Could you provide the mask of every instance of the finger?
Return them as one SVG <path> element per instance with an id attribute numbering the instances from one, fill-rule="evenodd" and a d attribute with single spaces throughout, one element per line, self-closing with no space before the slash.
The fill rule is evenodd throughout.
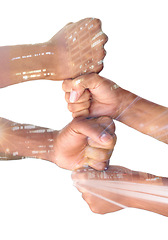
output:
<path id="1" fill-rule="evenodd" d="M 78 100 L 81 96 L 85 90 L 85 89 L 89 89 L 90 90 L 94 89 L 100 85 L 101 82 L 102 84 L 103 79 L 98 75 L 95 73 L 90 73 L 92 74 L 83 75 L 79 77 L 74 79 L 75 80 L 64 80 L 63 84 L 62 85 L 62 89 L 66 92 L 70 92 L 72 96 L 71 99 L 72 101 L 70 102 L 74 102 Z"/>
<path id="2" fill-rule="evenodd" d="M 102 36 L 102 38 L 105 38 L 107 40 L 105 42 L 109 41 L 108 40 L 108 38 L 106 34 L 105 34 L 100 28 L 95 31 L 97 32 L 94 32 L 94 34 L 92 38 L 92 42 L 96 40 Z"/>
<path id="3" fill-rule="evenodd" d="M 89 91 L 89 90 L 86 89 L 82 95 L 79 99 L 77 99 L 79 100 L 74 103 L 79 103 L 88 101 L 90 99 L 91 95 Z M 70 103 L 70 94 L 71 93 L 67 92 L 65 94 L 65 99 L 67 103 Z"/>
<path id="4" fill-rule="evenodd" d="M 93 41 L 91 47 L 92 45 L 92 49 L 93 48 L 99 49 L 102 45 L 106 45 L 104 44 L 106 43 L 108 39 L 106 35 L 105 34 L 103 35 L 98 37 Z"/>
<path id="5" fill-rule="evenodd" d="M 98 171 L 104 171 L 106 168 L 107 170 L 108 164 L 109 161 L 105 162 L 98 162 L 92 159 L 89 159 L 88 161 L 88 165 L 94 169 Z"/>
<path id="6" fill-rule="evenodd" d="M 72 117 L 74 118 L 81 117 L 88 117 L 89 115 L 89 109 L 84 109 L 84 110 L 77 112 L 72 113 Z"/>
<path id="7" fill-rule="evenodd" d="M 105 146 L 98 143 L 89 138 L 88 139 L 88 144 L 90 147 L 97 148 L 110 149 L 114 149 L 117 139 L 116 135 L 114 134 L 111 136 L 113 137 L 113 141 L 111 142 L 110 143 L 110 144 L 105 145 Z"/>
<path id="8" fill-rule="evenodd" d="M 71 123 L 71 131 L 72 131 L 77 134 L 81 134 L 81 137 L 89 137 L 94 141 L 98 143 L 103 145 L 107 145 L 111 143 L 113 140 L 113 138 L 110 133 L 108 133 L 98 122 L 97 124 L 97 119 L 85 119 L 81 117 L 74 119 Z"/>
<path id="9" fill-rule="evenodd" d="M 96 60 L 98 66 L 100 64 L 103 63 L 103 59 L 105 58 L 106 54 L 106 50 L 102 48 L 103 49 L 98 50 L 96 54 Z M 100 61 L 101 61 L 101 62 L 100 63 Z"/>
<path id="10" fill-rule="evenodd" d="M 114 132 L 115 132 L 115 125 L 113 121 L 110 117 L 105 116 L 101 116 L 103 117 L 100 117 L 96 119 L 97 123 L 99 123 L 103 128 L 104 126 L 105 131 L 106 131 L 111 134 L 111 135 L 113 139 L 114 140 L 110 142 L 108 146 L 108 143 L 106 146 L 102 146 L 102 145 L 96 142 L 89 138 L 88 139 L 88 145 L 92 147 L 99 148 L 114 149 L 115 143 L 116 145 L 117 137 Z"/>
<path id="11" fill-rule="evenodd" d="M 64 92 L 71 92 L 73 85 L 73 81 L 75 80 L 69 80 L 71 79 L 67 80 L 64 80 L 62 84 L 62 88 Z"/>
<path id="12" fill-rule="evenodd" d="M 88 166 L 88 162 L 87 164 L 88 160 L 87 157 L 83 157 L 83 159 L 76 164 L 75 165 L 73 168 L 73 171 L 77 171 L 79 169 L 83 168 L 87 168 Z"/>
<path id="13" fill-rule="evenodd" d="M 112 149 L 108 150 L 110 149 L 95 148 L 88 146 L 85 149 L 85 157 L 86 157 L 93 160 L 97 162 L 105 162 L 109 160 L 112 154 Z"/>
<path id="14" fill-rule="evenodd" d="M 85 102 L 79 103 L 69 103 L 68 105 L 68 109 L 69 111 L 75 113 L 73 112 L 77 112 L 87 109 L 89 109 L 91 103 L 90 100 Z"/>

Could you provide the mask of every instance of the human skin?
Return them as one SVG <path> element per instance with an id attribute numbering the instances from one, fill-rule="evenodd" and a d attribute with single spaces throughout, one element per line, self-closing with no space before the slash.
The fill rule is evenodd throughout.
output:
<path id="1" fill-rule="evenodd" d="M 90 168 L 80 169 L 72 173 L 72 178 L 74 182 L 74 186 L 81 192 L 84 199 L 88 204 L 91 210 L 95 213 L 103 214 L 113 212 L 129 207 L 141 209 L 157 213 L 168 217 L 168 179 L 150 174 L 141 172 L 132 171 L 126 168 L 119 166 L 111 166 L 105 171 L 96 171 Z"/>
<path id="2" fill-rule="evenodd" d="M 23 45 L 13 46 L 8 46 L 0 47 L 0 88 L 14 84 L 34 80 L 44 79 L 53 80 L 61 80 L 74 78 L 83 74 L 94 72 L 100 72 L 103 67 L 103 60 L 105 56 L 104 44 L 107 42 L 107 36 L 102 31 L 101 26 L 101 22 L 99 19 L 87 18 L 75 23 L 69 23 L 48 41 L 43 43 Z"/>
<path id="3" fill-rule="evenodd" d="M 116 142 L 115 127 L 113 123 L 109 128 L 108 126 L 111 121 L 110 117 L 102 117 L 95 119 L 85 119 L 81 117 L 75 119 L 60 131 L 55 131 L 51 129 L 44 128 L 28 124 L 23 124 L 15 123 L 0 117 L 0 160 L 18 159 L 27 157 L 44 159 L 53 162 L 62 168 L 72 170 L 80 168 L 87 165 L 99 170 L 104 170 L 108 166 L 109 160 Z"/>
<path id="4" fill-rule="evenodd" d="M 168 108 L 159 105 L 142 98 L 118 86 L 117 84 L 110 80 L 93 73 L 83 76 L 77 78 L 69 81 L 65 80 L 62 86 L 65 93 L 65 98 L 68 104 L 68 108 L 72 113 L 73 117 L 82 116 L 98 117 L 104 115 L 108 116 L 129 126 L 141 132 L 159 140 L 165 143 L 168 143 Z"/>

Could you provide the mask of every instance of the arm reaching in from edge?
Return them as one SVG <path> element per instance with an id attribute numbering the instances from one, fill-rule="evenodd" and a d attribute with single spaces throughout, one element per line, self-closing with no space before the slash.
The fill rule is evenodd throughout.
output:
<path id="1" fill-rule="evenodd" d="M 116 142 L 115 127 L 113 123 L 109 128 L 108 126 L 111 121 L 110 117 L 102 117 L 97 119 L 92 119 L 76 118 L 64 128 L 60 131 L 56 131 L 49 129 L 27 124 L 18 124 L 2 118 L 0 118 L 0 159 L 2 160 L 15 159 L 29 157 L 38 158 L 50 161 L 58 165 L 59 167 L 72 170 L 88 165 L 98 170 L 104 170 L 108 166 L 110 157 Z"/>
<path id="2" fill-rule="evenodd" d="M 100 19 L 88 18 L 75 23 L 69 23 L 61 30 L 56 34 L 47 42 L 36 44 L 0 47 L 0 88 L 14 84 L 27 81 L 43 79 L 56 80 L 60 80 L 77 77 L 82 74 L 101 71 L 103 67 L 103 60 L 105 56 L 105 51 L 103 47 L 107 40 L 107 36 L 102 32 Z"/>
<path id="3" fill-rule="evenodd" d="M 113 82 L 96 74 L 88 74 L 69 81 L 65 80 L 63 83 L 63 89 L 65 92 L 65 98 L 68 104 L 68 109 L 73 113 L 73 117 L 80 116 L 84 116 L 96 117 L 104 115 L 109 116 L 141 132 L 159 140 L 163 142 L 168 143 L 168 108 L 159 105 L 142 98 L 128 91 L 123 89 Z"/>
<path id="4" fill-rule="evenodd" d="M 161 177 L 155 176 L 151 174 L 129 170 L 129 169 L 119 166 L 109 166 L 109 168 L 105 171 L 100 172 L 90 168 L 81 169 L 77 170 L 72 173 L 72 177 L 74 184 L 81 193 L 83 198 L 88 204 L 92 211 L 96 213 L 103 214 L 113 212 L 129 207 L 137 208 L 142 209 L 161 214 L 168 217 L 168 178 Z"/>

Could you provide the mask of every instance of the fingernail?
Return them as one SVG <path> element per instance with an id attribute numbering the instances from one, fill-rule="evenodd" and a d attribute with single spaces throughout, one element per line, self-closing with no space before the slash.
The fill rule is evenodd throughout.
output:
<path id="1" fill-rule="evenodd" d="M 102 133 L 102 136 L 101 134 L 100 140 L 104 143 L 106 143 L 112 140 L 112 136 L 108 133 Z"/>
<path id="2" fill-rule="evenodd" d="M 73 90 L 70 92 L 70 99 L 69 99 L 71 103 L 74 103 L 77 99 L 77 92 Z"/>

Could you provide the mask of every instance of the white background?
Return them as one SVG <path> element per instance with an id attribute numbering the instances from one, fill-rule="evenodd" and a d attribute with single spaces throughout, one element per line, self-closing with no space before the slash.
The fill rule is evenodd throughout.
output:
<path id="1" fill-rule="evenodd" d="M 105 59 L 105 67 L 101 75 L 113 80 L 119 85 L 147 99 L 162 105 L 168 105 L 168 85 L 168 1 L 143 0 L 139 1 L 135 0 L 101 1 L 89 0 L 33 1 L 2 1 L 0 5 L 1 10 L 0 19 L 1 30 L 0 37 L 0 46 L 31 43 L 47 41 L 60 29 L 69 22 L 74 22 L 87 17 L 101 18 L 103 30 L 110 38 L 106 45 L 107 55 Z M 80 193 L 72 186 L 71 172 L 59 168 L 55 165 L 47 161 L 32 159 L 19 161 L 0 162 L 0 240 L 27 240 L 82 239 L 147 239 L 168 239 L 168 218 L 142 210 L 128 209 L 105 215 L 93 214 L 82 198 Z M 66 108 L 66 104 L 64 100 L 64 94 L 61 89 L 61 82 L 41 81 L 34 81 L 0 89 L 0 116 L 17 122 L 34 124 L 59 130 L 72 120 L 71 115 Z M 168 176 L 168 152 L 167 145 L 142 134 L 122 124 L 116 123 L 118 141 L 113 155 L 111 159 L 111 164 L 120 165 L 133 169 L 147 172 L 163 176 Z"/>

